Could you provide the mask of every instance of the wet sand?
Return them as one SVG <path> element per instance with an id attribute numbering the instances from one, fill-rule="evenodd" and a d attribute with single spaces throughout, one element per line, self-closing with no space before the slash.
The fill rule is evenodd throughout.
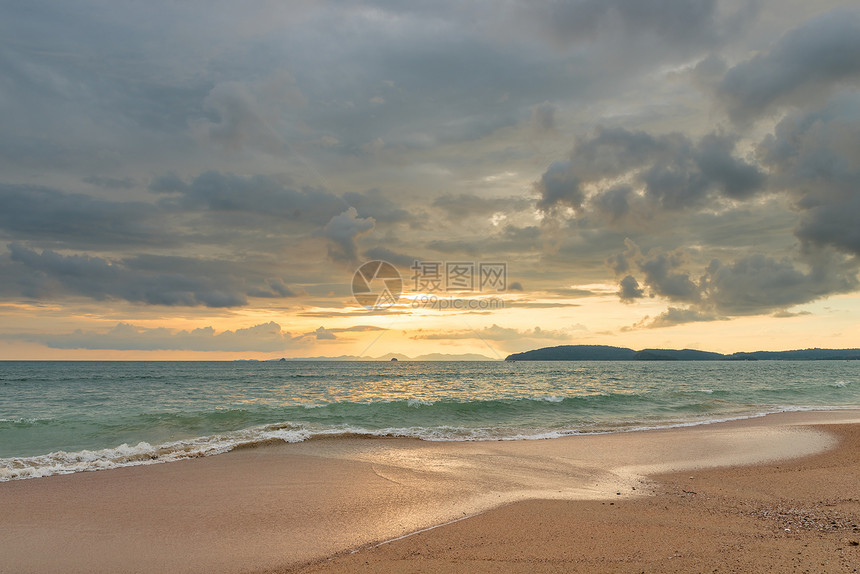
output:
<path id="1" fill-rule="evenodd" d="M 629 573 L 766 572 L 847 573 L 860 572 L 860 424 L 816 426 L 840 439 L 839 447 L 818 455 L 751 466 L 697 470 L 655 475 L 652 496 L 598 501 L 523 501 L 492 510 L 481 515 L 302 568 L 286 571 L 303 573 L 497 573 L 602 572 Z"/>
<path id="2" fill-rule="evenodd" d="M 667 559 L 703 571 L 708 559 L 684 563 L 715 545 L 728 559 L 735 556 L 731 543 L 747 531 L 766 548 L 794 547 L 788 533 L 765 536 L 769 518 L 757 516 L 767 503 L 779 508 L 803 504 L 802 512 L 813 513 L 812 498 L 825 511 L 855 512 L 859 495 L 857 427 L 807 426 L 860 422 L 860 410 L 788 414 L 696 427 L 535 441 L 435 443 L 406 439 L 327 439 L 242 450 L 205 459 L 0 483 L 0 572 L 217 572 L 328 571 L 576 571 L 624 571 L 659 570 Z M 787 465 L 810 465 L 796 475 L 777 471 L 779 478 L 758 487 L 757 477 Z M 378 543 L 454 520 L 460 521 L 375 547 Z M 846 561 L 858 550 L 847 541 L 842 548 Z M 710 538 L 699 544 L 690 541 L 707 533 Z M 735 464 L 728 470 L 704 469 Z M 822 506 L 836 500 L 839 508 Z M 743 499 L 750 511 L 740 512 Z"/>

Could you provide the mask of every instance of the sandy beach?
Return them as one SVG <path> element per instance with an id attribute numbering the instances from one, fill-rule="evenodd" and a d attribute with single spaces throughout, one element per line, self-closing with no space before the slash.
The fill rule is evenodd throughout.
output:
<path id="1" fill-rule="evenodd" d="M 655 482 L 651 496 L 599 501 L 521 501 L 480 515 L 289 572 L 318 573 L 375 572 L 383 573 L 408 572 L 544 573 L 557 572 L 675 573 L 710 572 L 859 572 L 860 564 L 860 424 L 845 424 L 814 427 L 840 438 L 839 446 L 820 455 L 756 465 L 659 474 L 651 477 Z"/>
<path id="2" fill-rule="evenodd" d="M 851 572 L 860 565 L 860 414 L 857 410 L 783 414 L 704 426 L 534 441 L 437 443 L 405 439 L 342 438 L 273 445 L 181 462 L 0 483 L 2 572 L 518 572 L 592 571 L 635 572 L 793 571 Z"/>

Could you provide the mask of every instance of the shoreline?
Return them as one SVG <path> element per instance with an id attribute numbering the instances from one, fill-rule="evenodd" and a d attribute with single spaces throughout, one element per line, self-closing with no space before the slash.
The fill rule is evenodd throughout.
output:
<path id="1" fill-rule="evenodd" d="M 648 496 L 610 500 L 525 500 L 379 544 L 368 546 L 300 567 L 277 570 L 281 574 L 311 574 L 431 572 L 442 574 L 462 572 L 540 574 L 546 572 L 687 573 L 694 572 L 860 572 L 860 423 L 826 423 L 811 427 L 837 436 L 840 442 L 831 449 L 800 458 L 782 459 L 754 465 L 718 467 L 652 475 L 654 489 Z"/>
<path id="2" fill-rule="evenodd" d="M 466 442 L 479 443 L 540 441 L 585 436 L 594 436 L 669 430 L 731 423 L 793 413 L 820 413 L 833 411 L 842 412 L 860 411 L 860 407 L 830 406 L 804 406 L 711 418 L 651 425 L 641 425 L 586 432 L 577 432 L 560 430 L 507 436 L 445 438 L 418 433 L 413 429 L 385 429 L 378 431 L 358 428 L 315 432 L 301 429 L 283 429 L 279 423 L 263 425 L 158 444 L 142 442 L 132 446 L 125 444 L 93 450 L 57 451 L 39 455 L 7 457 L 0 460 L 13 462 L 13 466 L 0 468 L 0 484 L 6 482 L 132 467 L 156 465 L 225 454 L 245 449 L 322 440 L 355 439 L 396 439 L 417 440 L 432 443 L 457 443 Z"/>
<path id="3" fill-rule="evenodd" d="M 285 571 L 384 542 L 387 549 L 464 524 L 525 500 L 539 499 L 563 506 L 573 501 L 633 501 L 662 487 L 651 478 L 662 473 L 717 467 L 747 468 L 777 460 L 814 456 L 833 448 L 837 442 L 824 424 L 860 424 L 860 413 L 854 409 L 784 413 L 737 421 L 668 429 L 565 437 L 539 441 L 431 442 L 408 439 L 334 439 L 242 449 L 220 455 L 165 464 L 131 467 L 0 483 L 0 505 L 9 510 L 0 527 L 0 553 L 7 557 L 5 569 L 18 572 L 196 572 Z"/>

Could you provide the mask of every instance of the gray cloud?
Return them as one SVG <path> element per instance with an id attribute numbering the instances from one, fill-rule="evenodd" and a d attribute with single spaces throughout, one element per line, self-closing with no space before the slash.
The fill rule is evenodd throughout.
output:
<path id="1" fill-rule="evenodd" d="M 721 320 L 726 320 L 726 318 L 692 308 L 679 308 L 670 306 L 666 311 L 651 320 L 648 316 L 632 328 L 660 328 L 669 327 L 681 324 L 695 322 L 707 322 Z"/>
<path id="2" fill-rule="evenodd" d="M 792 318 L 802 316 L 812 315 L 812 312 L 807 311 L 792 312 L 785 310 L 772 314 L 772 317 L 779 318 Z"/>
<path id="3" fill-rule="evenodd" d="M 364 332 L 386 330 L 386 329 L 379 327 L 367 325 L 360 325 L 346 328 L 326 328 L 321 326 L 315 330 L 304 335 L 306 337 L 312 337 L 318 340 L 334 340 L 338 338 L 336 334 L 341 333 Z"/>
<path id="4" fill-rule="evenodd" d="M 690 266 L 686 253 L 679 250 L 669 253 L 655 251 L 643 256 L 632 242 L 621 258 L 631 261 L 644 276 L 644 283 L 652 295 L 691 305 L 685 309 L 674 307 L 648 325 L 654 327 L 698 320 L 712 320 L 718 317 L 752 315 L 784 310 L 795 305 L 810 302 L 834 294 L 855 291 L 860 285 L 857 276 L 857 265 L 823 253 L 818 253 L 802 266 L 786 257 L 779 259 L 762 254 L 739 257 L 727 265 L 714 258 L 696 281 L 691 275 Z M 634 275 L 627 275 L 622 281 L 619 297 L 628 301 L 633 297 L 645 295 Z"/>
<path id="5" fill-rule="evenodd" d="M 445 194 L 434 198 L 432 205 L 443 210 L 449 220 L 460 221 L 468 218 L 481 217 L 488 217 L 497 213 L 509 213 L 527 209 L 531 203 L 528 199 L 520 197 L 483 197 L 472 194 L 461 194 L 457 195 Z"/>
<path id="6" fill-rule="evenodd" d="M 252 288 L 247 291 L 247 295 L 254 297 L 267 298 L 275 298 L 296 297 L 300 293 L 297 293 L 288 286 L 280 279 L 269 279 L 265 281 L 265 288 Z"/>
<path id="7" fill-rule="evenodd" d="M 470 1 L 425 5 L 380 1 L 202 8 L 192 3 L 93 4 L 86 0 L 73 12 L 52 3 L 4 9 L 0 82 L 0 237 L 17 245 L 0 255 L 2 295 L 68 301 L 79 296 L 151 305 L 243 305 L 307 292 L 323 314 L 349 293 L 334 277 L 342 267 L 320 265 L 326 246 L 336 262 L 355 262 L 359 254 L 403 264 L 413 258 L 504 259 L 529 290 L 609 280 L 603 263 L 627 236 L 644 246 L 647 256 L 633 250 L 611 260 L 621 295 L 629 301 L 647 294 L 663 297 L 689 316 L 730 316 L 769 309 L 755 274 L 778 281 L 772 305 L 815 299 L 852 288 L 860 242 L 852 215 L 858 211 L 857 10 L 845 9 L 802 22 L 820 8 L 762 0 L 575 0 L 559 3 L 512 2 L 496 5 Z M 786 111 L 787 103 L 794 107 L 758 146 L 743 120 Z M 711 94 L 735 119 L 731 133 L 720 128 L 723 110 L 700 93 Z M 586 132 L 566 158 L 558 154 L 558 142 Z M 706 262 L 715 256 L 721 263 L 710 272 Z M 678 246 L 693 246 L 685 259 Z"/>
<path id="8" fill-rule="evenodd" d="M 626 275 L 619 283 L 620 289 L 618 293 L 619 298 L 623 301 L 632 301 L 636 299 L 644 297 L 645 291 L 640 287 L 636 278 L 631 275 Z"/>
<path id="9" fill-rule="evenodd" d="M 371 218 L 359 218 L 355 208 L 351 207 L 342 213 L 331 218 L 322 231 L 323 236 L 330 240 L 329 249 L 329 255 L 333 261 L 347 263 L 356 263 L 358 259 L 356 238 L 369 232 L 375 227 L 375 220 Z"/>
<path id="10" fill-rule="evenodd" d="M 859 286 L 856 269 L 842 267 L 836 262 L 821 258 L 811 262 L 807 271 L 798 268 L 796 264 L 787 258 L 777 259 L 760 254 L 741 258 L 727 265 L 715 260 L 707 268 L 702 287 L 709 303 L 722 313 L 737 315 L 755 314 L 774 309 L 781 309 L 822 298 L 835 293 L 843 293 L 856 290 Z"/>
<path id="11" fill-rule="evenodd" d="M 612 187 L 593 196 L 591 202 L 593 208 L 609 219 L 611 222 L 615 222 L 626 216 L 631 210 L 631 201 L 636 201 L 635 191 L 629 185 L 620 185 Z"/>
<path id="12" fill-rule="evenodd" d="M 261 149 L 274 155 L 282 150 L 285 144 L 277 125 L 278 117 L 275 110 L 267 108 L 244 82 L 229 81 L 216 84 L 203 101 L 203 110 L 212 114 L 215 119 L 203 118 L 195 119 L 190 122 L 193 130 L 200 136 L 234 151 L 246 147 Z"/>
<path id="13" fill-rule="evenodd" d="M 373 189 L 363 192 L 348 192 L 343 195 L 343 199 L 350 206 L 355 208 L 359 217 L 372 217 L 377 223 L 409 223 L 414 225 L 419 222 L 414 215 L 401 207 L 397 201 L 387 196 L 378 189 Z"/>
<path id="14" fill-rule="evenodd" d="M 860 225 L 858 225 L 858 214 L 860 214 L 860 192 L 852 197 L 846 197 L 830 203 L 808 206 L 806 215 L 796 230 L 797 236 L 806 242 L 818 245 L 830 245 L 840 250 L 856 255 L 860 255 Z"/>
<path id="15" fill-rule="evenodd" d="M 323 224 L 346 209 L 348 205 L 344 199 L 326 191 L 312 188 L 296 190 L 286 186 L 273 178 L 261 175 L 246 176 L 210 171 L 199 175 L 187 183 L 173 173 L 155 178 L 149 187 L 151 191 L 165 196 L 158 203 L 164 210 L 205 210 L 213 212 L 244 212 Z"/>
<path id="16" fill-rule="evenodd" d="M 288 297 L 294 294 L 280 279 L 266 279 L 242 272 L 251 270 L 231 262 L 162 256 L 142 255 L 114 260 L 86 255 L 65 255 L 49 250 L 37 251 L 14 243 L 9 245 L 11 263 L 5 267 L 5 279 L 7 286 L 12 280 L 24 296 L 37 299 L 51 298 L 66 294 L 81 295 L 98 300 L 114 299 L 153 305 L 184 306 L 229 307 L 247 305 L 247 296 Z"/>
<path id="17" fill-rule="evenodd" d="M 409 268 L 418 258 L 400 253 L 394 251 L 382 246 L 377 246 L 364 252 L 364 255 L 367 260 L 381 260 L 386 261 L 403 268 Z"/>
<path id="18" fill-rule="evenodd" d="M 40 343 L 55 349 L 128 350 L 155 351 L 173 350 L 215 352 L 277 352 L 296 346 L 298 339 L 282 329 L 275 321 L 250 327 L 216 332 L 212 326 L 188 330 L 174 330 L 161 327 L 157 328 L 148 328 L 120 322 L 114 327 L 104 332 L 92 331 L 79 331 L 63 334 L 24 334 L 2 337 L 8 339 L 15 339 Z"/>
<path id="19" fill-rule="evenodd" d="M 754 2 L 741 2 L 738 10 L 727 15 L 720 14 L 717 0 L 578 0 L 573 2 L 542 4 L 536 5 L 536 11 L 542 16 L 545 26 L 555 41 L 564 44 L 598 40 L 601 34 L 611 35 L 627 46 L 643 45 L 643 41 L 654 41 L 667 45 L 680 52 L 717 44 L 723 41 L 725 37 L 737 32 L 755 13 Z"/>
<path id="20" fill-rule="evenodd" d="M 769 50 L 735 66 L 727 72 L 719 86 L 718 95 L 725 103 L 733 119 L 740 121 L 756 117 L 776 105 L 788 103 L 801 103 L 813 96 L 831 92 L 839 83 L 860 78 L 860 18 L 860 11 L 856 7 L 836 9 L 819 16 L 784 34 Z"/>
<path id="21" fill-rule="evenodd" d="M 531 122 L 534 129 L 538 134 L 544 134 L 555 131 L 556 125 L 556 116 L 557 108 L 548 102 L 533 106 L 531 114 Z"/>
<path id="22" fill-rule="evenodd" d="M 678 270 L 683 268 L 687 262 L 685 253 L 681 251 L 675 251 L 670 253 L 656 253 L 642 259 L 637 263 L 640 270 L 644 273 L 645 281 L 654 294 L 675 301 L 683 301 L 688 302 L 700 300 L 700 288 L 692 281 L 687 273 Z"/>
<path id="23" fill-rule="evenodd" d="M 576 209 L 580 208 L 585 198 L 585 194 L 581 188 L 581 181 L 572 168 L 570 162 L 557 161 L 551 164 L 541 177 L 540 181 L 535 184 L 535 189 L 540 195 L 537 205 L 538 209 L 546 211 L 557 206 L 562 205 Z"/>
<path id="24" fill-rule="evenodd" d="M 96 176 L 94 175 L 83 178 L 82 181 L 89 184 L 110 189 L 133 189 L 138 183 L 131 177 L 116 178 L 105 176 Z"/>
<path id="25" fill-rule="evenodd" d="M 436 240 L 429 241 L 425 247 L 446 255 L 453 254 L 475 257 L 488 253 L 523 254 L 533 253 L 542 246 L 543 240 L 540 228 L 533 226 L 519 227 L 507 224 L 499 229 L 495 228 L 477 236 L 466 239 Z"/>
<path id="26" fill-rule="evenodd" d="M 804 215 L 794 232 L 807 246 L 830 246 L 854 256 L 860 255 L 860 236 L 856 219 L 860 203 L 860 106 L 860 91 L 850 91 L 839 95 L 818 109 L 800 111 L 787 115 L 761 143 L 758 150 L 763 162 L 771 171 L 776 188 L 797 198 L 796 207 Z"/>
<path id="27" fill-rule="evenodd" d="M 337 338 L 336 335 L 329 330 L 327 330 L 323 327 L 319 327 L 319 328 L 311 334 L 318 340 L 334 340 Z"/>
<path id="28" fill-rule="evenodd" d="M 134 245 L 168 245 L 176 243 L 176 238 L 171 238 L 165 225 L 159 216 L 159 211 L 154 205 L 136 201 L 120 202 L 100 199 L 85 195 L 64 193 L 47 187 L 0 184 L 0 233 L 9 238 L 37 240 L 52 243 L 60 243 L 72 247 L 110 247 Z"/>
<path id="29" fill-rule="evenodd" d="M 641 190 L 642 198 L 654 206 L 672 210 L 685 209 L 703 204 L 711 195 L 743 200 L 762 190 L 766 176 L 757 166 L 733 155 L 738 139 L 728 134 L 716 132 L 707 135 L 695 142 L 683 134 L 675 133 L 656 136 L 643 131 L 632 131 L 621 128 L 599 128 L 593 137 L 578 141 L 567 161 L 554 162 L 535 185 L 540 197 L 536 206 L 546 212 L 557 206 L 566 206 L 582 211 L 586 198 L 585 186 L 599 186 L 599 190 L 589 198 L 593 208 L 616 220 L 628 213 L 634 200 L 640 202 L 633 189 Z M 607 183 L 620 178 L 629 178 L 636 183 L 632 186 Z"/>

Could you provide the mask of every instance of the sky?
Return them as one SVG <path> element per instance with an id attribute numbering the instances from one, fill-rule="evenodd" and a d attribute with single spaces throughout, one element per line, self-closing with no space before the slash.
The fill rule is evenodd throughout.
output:
<path id="1" fill-rule="evenodd" d="M 789 0 L 637 0 L 374 2 L 33 1 L 0 6 L 0 359 L 217 359 L 477 353 L 494 359 L 528 349 L 567 343 L 737 351 L 860 347 L 860 3 Z"/>

